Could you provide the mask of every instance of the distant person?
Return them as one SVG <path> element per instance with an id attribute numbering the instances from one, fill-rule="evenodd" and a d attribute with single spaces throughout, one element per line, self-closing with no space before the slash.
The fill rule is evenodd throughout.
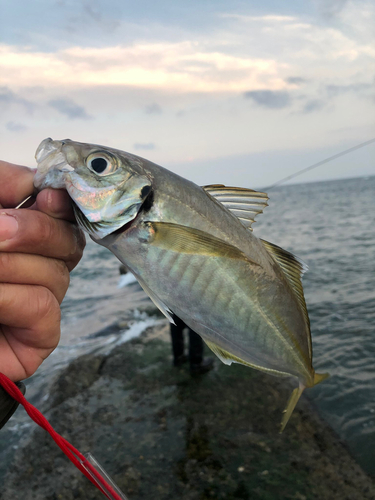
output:
<path id="1" fill-rule="evenodd" d="M 204 343 L 200 336 L 190 328 L 179 318 L 175 315 L 173 315 L 174 324 L 170 323 L 170 329 L 172 344 L 173 360 L 173 364 L 175 367 L 179 367 L 183 364 L 188 361 L 190 362 L 190 371 L 192 375 L 198 375 L 203 374 L 213 369 L 214 363 L 212 358 L 203 358 Z M 184 337 L 183 332 L 186 327 L 188 329 L 189 339 L 189 357 L 184 352 Z"/>

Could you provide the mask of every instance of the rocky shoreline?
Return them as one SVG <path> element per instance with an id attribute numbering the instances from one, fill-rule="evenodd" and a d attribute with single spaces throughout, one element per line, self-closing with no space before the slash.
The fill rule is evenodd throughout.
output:
<path id="1" fill-rule="evenodd" d="M 148 329 L 141 337 L 118 347 L 107 355 L 89 355 L 76 359 L 57 379 L 42 410 L 56 430 L 82 452 L 91 452 L 102 464 L 130 500 L 170 500 L 174 499 L 195 500 L 223 499 L 230 500 L 317 500 L 375 500 L 375 483 L 353 459 L 345 446 L 316 413 L 306 398 L 301 399 L 284 433 L 278 434 L 281 412 L 290 394 L 290 387 L 287 382 L 238 365 L 226 366 L 216 360 L 214 371 L 199 377 L 191 377 L 187 366 L 180 369 L 172 368 L 168 332 L 167 325 Z M 105 498 L 68 460 L 45 432 L 37 428 L 16 453 L 0 491 L 0 499 L 47 500 L 100 499 Z"/>

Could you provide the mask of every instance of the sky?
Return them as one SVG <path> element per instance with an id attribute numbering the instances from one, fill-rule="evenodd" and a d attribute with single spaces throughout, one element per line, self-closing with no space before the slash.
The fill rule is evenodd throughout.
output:
<path id="1" fill-rule="evenodd" d="M 35 166 L 34 154 L 39 143 L 45 138 L 78 140 L 117 148 L 142 156 L 200 184 L 219 183 L 254 188 L 264 187 L 325 158 L 375 137 L 375 4 L 366 0 L 284 0 L 188 0 L 54 0 L 0 0 L 0 158 L 11 162 Z M 298 177 L 297 182 L 375 175 L 375 143 Z"/>

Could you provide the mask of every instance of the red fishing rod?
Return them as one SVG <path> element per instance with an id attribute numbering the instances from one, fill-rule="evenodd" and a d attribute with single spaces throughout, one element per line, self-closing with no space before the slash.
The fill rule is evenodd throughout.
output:
<path id="1" fill-rule="evenodd" d="M 126 496 L 120 490 L 104 469 L 90 453 L 84 455 L 78 450 L 55 430 L 41 412 L 30 403 L 29 403 L 15 383 L 10 380 L 6 375 L 0 373 L 0 384 L 7 393 L 16 401 L 23 406 L 32 420 L 49 433 L 54 441 L 77 468 L 110 500 L 128 500 Z"/>

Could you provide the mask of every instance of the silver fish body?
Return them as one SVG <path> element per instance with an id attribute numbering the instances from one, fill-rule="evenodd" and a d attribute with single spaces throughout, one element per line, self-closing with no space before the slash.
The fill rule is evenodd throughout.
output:
<path id="1" fill-rule="evenodd" d="M 199 334 L 224 363 L 238 362 L 278 376 L 293 376 L 299 380 L 299 388 L 294 391 L 281 424 L 284 428 L 304 388 L 312 386 L 326 377 L 313 371 L 310 327 L 301 282 L 303 266 L 293 255 L 256 237 L 250 229 L 255 214 L 261 213 L 269 198 L 264 194 L 241 188 L 230 188 L 220 185 L 201 187 L 147 160 L 114 149 L 68 141 L 53 141 L 47 138 L 37 150 L 38 172 L 35 182 L 37 188 L 52 187 L 65 187 L 76 205 L 77 220 L 96 242 L 110 249 L 136 277 L 146 292 L 168 318 L 174 313 Z M 109 163 L 109 169 L 100 172 Z"/>

